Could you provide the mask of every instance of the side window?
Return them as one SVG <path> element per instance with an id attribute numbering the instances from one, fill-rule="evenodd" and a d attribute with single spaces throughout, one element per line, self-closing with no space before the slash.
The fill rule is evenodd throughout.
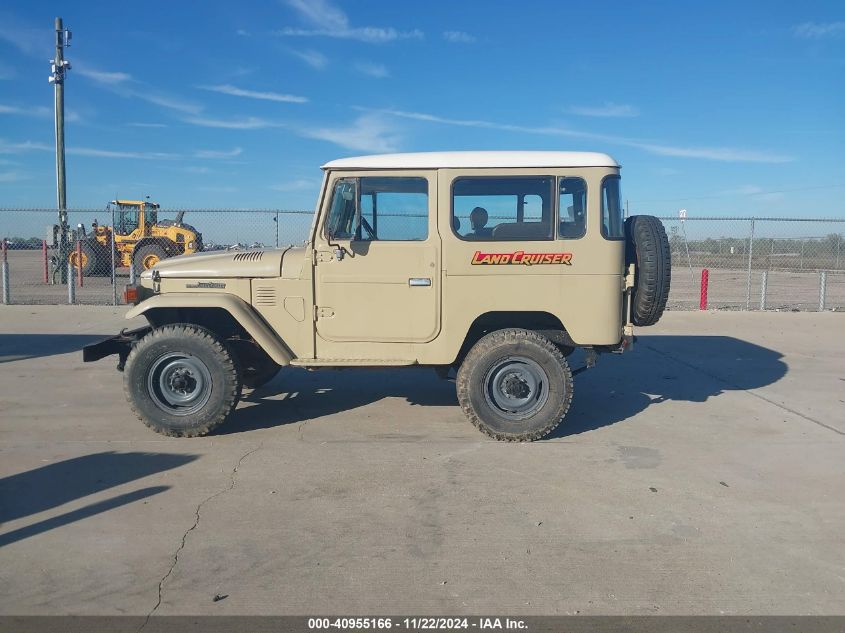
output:
<path id="1" fill-rule="evenodd" d="M 620 186 L 620 176 L 609 176 L 604 179 L 602 183 L 601 208 L 602 216 L 602 233 L 605 238 L 610 239 L 624 239 L 624 223 L 622 210 Z"/>
<path id="2" fill-rule="evenodd" d="M 366 177 L 337 180 L 325 228 L 325 236 L 330 239 L 351 239 L 363 241 L 424 241 L 428 235 L 428 181 L 423 178 L 391 178 Z"/>
<path id="3" fill-rule="evenodd" d="M 559 179 L 559 237 L 566 239 L 573 239 L 583 237 L 586 232 L 586 183 L 582 178 L 564 177 Z"/>
<path id="4" fill-rule="evenodd" d="M 454 233 L 463 240 L 476 241 L 507 241 L 550 240 L 553 236 L 553 220 L 554 212 L 553 197 L 554 177 L 467 177 L 455 179 L 452 188 L 452 225 Z"/>
<path id="5" fill-rule="evenodd" d="M 428 236 L 428 181 L 423 178 L 386 178 L 366 177 L 360 179 L 361 218 L 361 229 L 355 239 L 368 240 L 397 241 L 424 241 Z"/>

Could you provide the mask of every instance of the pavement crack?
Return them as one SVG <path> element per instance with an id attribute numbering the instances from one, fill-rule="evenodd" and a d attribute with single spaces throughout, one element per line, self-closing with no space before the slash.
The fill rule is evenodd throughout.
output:
<path id="1" fill-rule="evenodd" d="M 198 527 L 201 519 L 201 512 L 203 507 L 208 503 L 214 499 L 233 490 L 236 484 L 236 475 L 243 462 L 250 456 L 262 448 L 264 443 L 263 439 L 259 444 L 242 455 L 239 459 L 230 473 L 230 478 L 229 485 L 225 488 L 214 493 L 200 502 L 195 509 L 195 519 L 192 525 L 182 535 L 180 544 L 173 556 L 172 562 L 168 570 L 160 580 L 158 584 L 158 589 L 157 602 L 147 615 L 143 623 L 138 629 L 138 633 L 146 627 L 150 619 L 160 606 L 163 600 L 163 593 L 164 585 L 167 580 L 173 573 L 178 564 L 180 554 L 186 545 L 188 535 Z"/>
<path id="2" fill-rule="evenodd" d="M 754 397 L 764 401 L 787 412 L 840 435 L 845 435 L 845 433 L 833 426 L 820 421 L 771 399 L 758 393 L 754 390 L 746 388 L 720 376 L 695 365 L 691 363 L 678 358 L 668 353 L 646 344 L 645 347 L 655 353 L 696 371 L 722 383 L 736 390 L 742 391 Z"/>

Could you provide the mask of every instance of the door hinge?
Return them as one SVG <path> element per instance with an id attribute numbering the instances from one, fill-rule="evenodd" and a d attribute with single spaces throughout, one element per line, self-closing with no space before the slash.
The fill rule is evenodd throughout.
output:
<path id="1" fill-rule="evenodd" d="M 322 307 L 314 306 L 313 319 L 315 321 L 319 318 L 332 318 L 335 314 L 333 309 L 329 307 Z"/>

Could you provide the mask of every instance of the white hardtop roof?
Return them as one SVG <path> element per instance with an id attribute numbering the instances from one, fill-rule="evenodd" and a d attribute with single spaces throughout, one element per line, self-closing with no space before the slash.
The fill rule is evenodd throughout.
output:
<path id="1" fill-rule="evenodd" d="M 323 169 L 426 169 L 449 168 L 504 168 L 599 167 L 619 167 L 618 163 L 607 154 L 591 152 L 545 151 L 457 151 L 453 152 L 432 152 L 385 154 L 353 157 L 334 160 L 323 165 Z"/>

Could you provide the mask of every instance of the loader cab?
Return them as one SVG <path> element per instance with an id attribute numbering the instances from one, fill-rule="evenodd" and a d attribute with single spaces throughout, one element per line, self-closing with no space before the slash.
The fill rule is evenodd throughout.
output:
<path id="1" fill-rule="evenodd" d="M 138 232 L 145 236 L 149 231 L 149 227 L 156 224 L 158 220 L 157 213 L 160 205 L 145 201 L 117 200 L 112 202 L 116 207 L 117 212 L 116 217 L 116 232 L 120 235 L 129 235 Z"/>

